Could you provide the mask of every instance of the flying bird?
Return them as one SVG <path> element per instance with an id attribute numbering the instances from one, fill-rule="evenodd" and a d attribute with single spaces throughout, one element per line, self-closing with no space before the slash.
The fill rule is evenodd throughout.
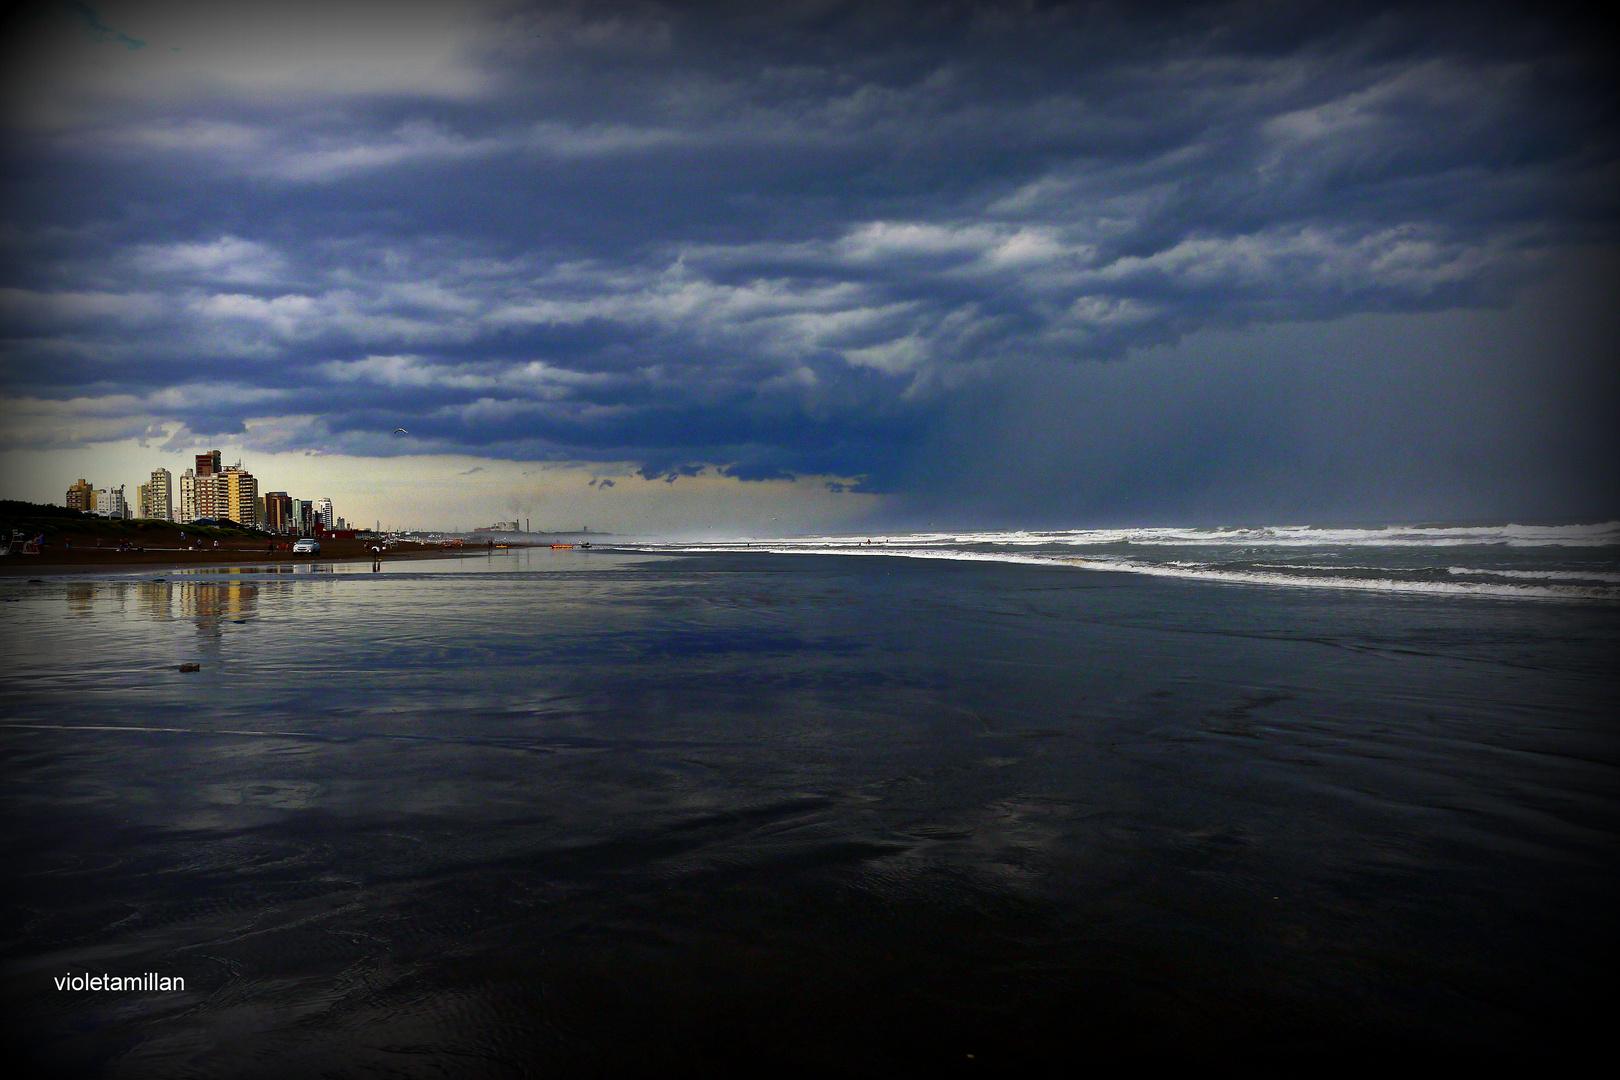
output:
<path id="1" fill-rule="evenodd" d="M 394 428 L 394 434 L 409 434 L 406 429 L 400 428 Z"/>

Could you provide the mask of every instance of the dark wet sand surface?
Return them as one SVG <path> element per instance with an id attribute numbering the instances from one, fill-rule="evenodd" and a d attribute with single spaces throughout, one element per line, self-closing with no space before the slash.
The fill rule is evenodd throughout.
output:
<path id="1" fill-rule="evenodd" d="M 1052 1075 L 1171 1062 L 1223 1074 L 1366 1074 L 1367 1069 L 1569 1062 L 1608 1028 L 1602 1009 L 1615 948 L 1616 613 L 1604 608 L 1210 586 L 1069 570 L 892 560 L 734 555 L 674 560 L 535 550 L 497 559 L 115 580 L 3 581 L 6 907 L 2 977 L 9 1043 L 38 1066 L 91 1077 L 696 1076 L 731 1067 L 776 1076 Z M 186 978 L 184 993 L 57 992 L 56 975 L 152 972 Z"/>

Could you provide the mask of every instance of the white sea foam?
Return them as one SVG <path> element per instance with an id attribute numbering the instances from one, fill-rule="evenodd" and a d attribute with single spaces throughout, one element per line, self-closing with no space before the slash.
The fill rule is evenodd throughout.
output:
<path id="1" fill-rule="evenodd" d="M 1432 570 L 1437 571 L 1443 569 L 1447 574 L 1535 580 L 1561 580 L 1620 583 L 1620 573 L 1591 570 L 1581 571 L 1559 570 L 1526 570 L 1449 566 L 1443 567 L 1408 567 L 1412 571 Z M 1252 566 L 1280 570 L 1388 572 L 1390 567 L 1350 564 L 1278 563 L 1254 562 Z"/>
<path id="2" fill-rule="evenodd" d="M 1516 584 L 1511 582 L 1458 582 L 1429 579 L 1414 580 L 1389 577 L 1345 577 L 1317 574 L 1305 575 L 1274 571 L 1225 569 L 1198 562 L 1153 562 L 1117 557 L 1099 558 L 1003 551 L 966 551 L 957 548 L 886 544 L 873 537 L 871 542 L 836 537 L 837 543 L 821 543 L 821 538 L 791 542 L 756 542 L 749 545 L 754 552 L 780 554 L 858 555 L 1051 566 L 1252 585 L 1337 589 L 1389 593 L 1426 594 L 1548 600 L 1620 601 L 1620 588 L 1603 585 Z M 736 543 L 670 545 L 661 550 L 691 553 L 739 551 Z M 1576 579 L 1591 580 L 1591 575 L 1575 575 Z M 1390 568 L 1364 567 L 1373 572 Z M 1328 570 L 1344 570 L 1344 567 L 1321 567 Z"/>
<path id="3" fill-rule="evenodd" d="M 1303 525 L 1236 528 L 1200 528 L 1170 527 L 989 532 L 933 532 L 856 536 L 806 536 L 789 541 L 760 539 L 761 543 L 813 544 L 825 547 L 851 548 L 882 545 L 892 547 L 980 545 L 1035 546 L 1046 545 L 1089 546 L 1135 545 L 1152 546 L 1315 547 L 1423 547 L 1486 546 L 1538 547 L 1547 546 L 1588 547 L 1620 545 L 1620 520 L 1602 523 L 1566 525 L 1412 526 L 1392 525 L 1375 528 L 1332 528 Z"/>
<path id="4" fill-rule="evenodd" d="M 1430 547 L 1500 545 L 1520 547 L 1541 546 L 1606 546 L 1620 544 L 1620 521 L 1593 525 L 1523 526 L 1512 524 L 1484 527 L 1423 527 L 1389 526 L 1376 529 L 1336 529 L 1302 526 L 1212 530 L 1163 528 L 1127 530 L 1089 530 L 1053 535 L 1053 541 L 1075 545 L 1119 544 L 1266 547 Z"/>
<path id="5" fill-rule="evenodd" d="M 1113 570 L 1151 575 L 1252 584 L 1295 587 L 1330 588 L 1391 593 L 1411 593 L 1505 597 L 1527 599 L 1588 600 L 1620 601 L 1620 589 L 1604 586 L 1548 585 L 1520 585 L 1508 583 L 1483 583 L 1385 578 L 1338 577 L 1318 575 L 1306 576 L 1282 573 L 1232 570 L 1106 560 L 1084 560 L 1084 568 Z"/>
<path id="6" fill-rule="evenodd" d="M 1289 570 L 1334 571 L 1340 572 L 1353 571 L 1366 571 L 1371 572 L 1388 571 L 1390 567 L 1350 564 L 1279 563 L 1271 563 L 1255 562 L 1250 565 L 1270 569 Z"/>
<path id="7" fill-rule="evenodd" d="M 1620 573 L 1596 571 L 1526 570 L 1496 569 L 1485 569 L 1451 566 L 1446 568 L 1448 573 L 1456 575 L 1491 576 L 1519 579 L 1572 580 L 1620 583 Z"/>

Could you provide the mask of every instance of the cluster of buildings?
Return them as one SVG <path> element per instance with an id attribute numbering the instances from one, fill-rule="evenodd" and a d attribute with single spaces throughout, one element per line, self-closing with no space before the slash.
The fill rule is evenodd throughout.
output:
<path id="1" fill-rule="evenodd" d="M 196 455 L 195 466 L 176 479 L 167 469 L 154 469 L 148 483 L 139 485 L 135 507 L 130 505 L 123 487 L 98 489 L 82 478 L 67 490 L 65 506 L 106 517 L 155 519 L 180 523 L 224 521 L 289 535 L 310 535 L 347 529 L 344 519 L 335 516 L 331 499 L 297 500 L 280 490 L 259 495 L 258 480 L 239 463 L 223 465 L 219 449 Z"/>

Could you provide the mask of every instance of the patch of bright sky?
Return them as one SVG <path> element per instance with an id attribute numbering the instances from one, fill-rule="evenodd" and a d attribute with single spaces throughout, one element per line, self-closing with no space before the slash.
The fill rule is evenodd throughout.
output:
<path id="1" fill-rule="evenodd" d="M 186 0 L 164 3 L 106 0 L 78 11 L 68 4 L 50 11 L 49 62 L 38 67 L 22 114 L 37 127 L 75 126 L 92 118 L 107 101 L 181 101 L 202 94 L 235 96 L 290 95 L 309 97 L 406 93 L 453 99 L 475 96 L 487 88 L 487 75 L 467 61 L 473 17 L 491 5 L 466 2 L 408 2 L 276 3 L 250 6 Z"/>

